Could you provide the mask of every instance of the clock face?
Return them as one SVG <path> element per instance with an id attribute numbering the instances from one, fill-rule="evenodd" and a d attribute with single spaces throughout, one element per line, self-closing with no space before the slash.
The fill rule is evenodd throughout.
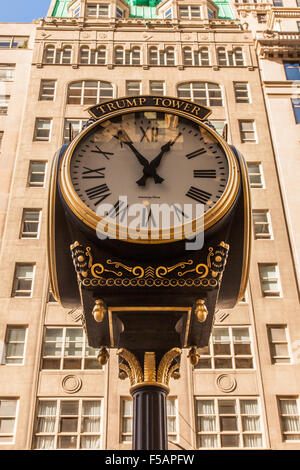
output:
<path id="1" fill-rule="evenodd" d="M 220 201 L 227 187 L 230 171 L 227 156 L 220 142 L 208 128 L 202 124 L 175 114 L 153 111 L 138 111 L 116 116 L 96 124 L 80 138 L 72 152 L 69 165 L 69 173 L 72 189 L 80 203 L 91 214 L 103 216 L 102 208 L 111 206 L 112 210 L 107 209 L 105 215 L 113 215 L 119 227 L 127 226 L 131 208 L 141 206 L 139 225 L 141 229 L 158 230 L 183 226 L 195 219 L 195 214 L 200 206 L 205 218 Z M 157 205 L 163 205 L 170 210 L 171 216 L 157 218 Z M 138 213 L 133 210 L 132 215 Z"/>

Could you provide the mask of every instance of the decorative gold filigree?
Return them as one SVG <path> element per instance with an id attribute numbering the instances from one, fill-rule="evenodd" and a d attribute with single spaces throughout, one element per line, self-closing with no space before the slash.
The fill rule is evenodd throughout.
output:
<path id="1" fill-rule="evenodd" d="M 196 302 L 195 309 L 194 311 L 197 318 L 200 323 L 201 323 L 205 322 L 208 314 L 208 312 L 207 308 L 205 304 L 205 300 L 199 299 Z"/>
<path id="2" fill-rule="evenodd" d="M 124 348 L 117 350 L 117 354 L 127 362 L 130 371 L 129 373 L 129 377 L 131 385 L 134 385 L 143 381 L 143 372 L 138 360 L 133 353 Z M 123 370 L 125 370 L 124 367 Z"/>
<path id="3" fill-rule="evenodd" d="M 172 348 L 171 350 L 166 353 L 165 354 L 162 358 L 158 367 L 157 374 L 157 381 L 166 385 L 170 384 L 169 383 L 170 375 L 170 368 L 173 364 L 174 360 L 179 356 L 181 355 L 181 349 L 177 348 Z"/>
<path id="4" fill-rule="evenodd" d="M 200 356 L 198 352 L 197 351 L 197 346 L 192 346 L 190 349 L 189 353 L 187 357 L 188 357 L 192 365 L 192 366 L 196 366 L 198 363 Z"/>
<path id="5" fill-rule="evenodd" d="M 108 361 L 109 357 L 109 353 L 106 347 L 102 346 L 99 351 L 98 356 L 98 360 L 101 365 L 105 365 Z"/>
<path id="6" fill-rule="evenodd" d="M 99 299 L 98 298 L 95 302 L 95 305 L 93 309 L 92 313 L 96 322 L 100 323 L 103 321 L 104 317 L 107 312 L 107 308 L 103 300 Z"/>
<path id="7" fill-rule="evenodd" d="M 146 352 L 144 355 L 144 381 L 147 382 L 155 382 L 156 380 L 156 370 L 155 353 L 153 352 Z"/>
<path id="8" fill-rule="evenodd" d="M 175 348 L 167 352 L 162 358 L 156 371 L 156 359 L 155 352 L 144 352 L 144 372 L 138 360 L 135 355 L 126 349 L 120 349 L 117 353 L 121 359 L 119 362 L 119 378 L 123 379 L 129 378 L 131 386 L 142 385 L 156 385 L 168 387 L 170 378 L 178 379 L 180 376 L 179 372 L 180 366 L 180 362 L 177 358 L 181 355 L 181 349 Z"/>
<path id="9" fill-rule="evenodd" d="M 219 243 L 217 247 L 209 247 L 207 258 L 207 264 L 203 263 L 199 263 L 195 260 L 190 259 L 186 261 L 182 261 L 170 266 L 161 265 L 156 267 L 149 265 L 145 267 L 138 265 L 134 266 L 130 266 L 121 262 L 108 259 L 101 263 L 93 263 L 93 259 L 90 246 L 85 248 L 77 240 L 71 247 L 72 256 L 75 269 L 77 273 L 78 281 L 82 286 L 89 287 L 181 287 L 202 287 L 210 289 L 218 287 L 222 278 L 226 263 L 229 249 L 229 245 L 224 242 Z M 176 270 L 176 276 L 171 278 L 166 275 Z M 130 273 L 132 277 L 124 276 L 125 272 Z M 193 273 L 193 277 L 185 277 L 189 273 Z M 118 271 L 112 270 L 110 266 L 114 266 Z M 190 269 L 182 270 L 189 265 Z"/>

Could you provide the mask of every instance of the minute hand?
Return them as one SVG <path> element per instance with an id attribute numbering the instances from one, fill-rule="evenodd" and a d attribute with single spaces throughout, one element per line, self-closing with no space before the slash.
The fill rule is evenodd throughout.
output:
<path id="1" fill-rule="evenodd" d="M 168 152 L 175 143 L 178 138 L 181 134 L 182 133 L 178 133 L 178 134 L 175 138 L 175 139 L 169 141 L 161 147 L 161 151 L 160 152 L 150 163 L 150 168 L 155 169 L 159 166 L 160 163 L 162 158 L 166 152 Z"/>

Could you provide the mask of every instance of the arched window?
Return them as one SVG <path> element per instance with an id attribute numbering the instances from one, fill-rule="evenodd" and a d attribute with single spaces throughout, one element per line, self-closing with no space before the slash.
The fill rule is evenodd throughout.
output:
<path id="1" fill-rule="evenodd" d="M 178 97 L 190 100 L 198 103 L 205 106 L 223 106 L 222 93 L 221 89 L 219 85 L 214 83 L 200 82 L 191 82 L 187 83 L 181 84 L 177 86 L 177 93 Z"/>
<path id="2" fill-rule="evenodd" d="M 97 51 L 93 50 L 92 50 L 87 46 L 83 46 L 80 50 L 80 63 L 83 64 L 100 65 L 104 65 L 106 62 L 106 50 L 105 46 L 103 46 L 99 47 Z"/>
<path id="3" fill-rule="evenodd" d="M 52 64 L 54 63 L 55 53 L 55 47 L 53 46 L 47 46 L 44 52 L 44 62 L 47 64 Z"/>
<path id="4" fill-rule="evenodd" d="M 90 51 L 89 47 L 85 46 L 80 48 L 80 63 L 83 64 L 90 64 Z"/>
<path id="5" fill-rule="evenodd" d="M 97 51 L 96 54 L 97 64 L 100 65 L 105 65 L 106 63 L 106 47 L 104 46 L 100 46 Z"/>
<path id="6" fill-rule="evenodd" d="M 206 66 L 210 65 L 209 54 L 208 50 L 207 48 L 203 48 L 199 51 L 192 51 L 191 47 L 187 47 L 183 49 L 183 62 L 185 66 Z"/>
<path id="7" fill-rule="evenodd" d="M 199 61 L 201 66 L 209 66 L 210 64 L 210 58 L 208 48 L 204 47 L 200 49 L 199 54 Z"/>
<path id="8" fill-rule="evenodd" d="M 121 46 L 115 47 L 114 60 L 115 65 L 124 65 L 125 63 L 125 52 L 123 47 Z"/>
<path id="9" fill-rule="evenodd" d="M 71 63 L 72 47 L 70 46 L 65 46 L 61 51 L 57 51 L 56 58 L 56 63 L 65 64 L 69 64 Z"/>
<path id="10" fill-rule="evenodd" d="M 80 81 L 71 83 L 68 88 L 67 100 L 67 104 L 82 105 L 91 105 L 96 104 L 108 99 L 113 98 L 113 87 L 110 82 L 98 81 Z"/>
<path id="11" fill-rule="evenodd" d="M 117 65 L 140 65 L 141 63 L 141 54 L 140 47 L 137 46 L 132 48 L 131 50 L 126 50 L 126 52 L 122 46 L 119 46 L 115 48 L 115 58 L 114 63 Z"/>
<path id="12" fill-rule="evenodd" d="M 223 48 L 219 48 L 218 51 L 218 64 L 221 66 L 242 66 L 244 65 L 244 61 L 243 52 L 241 48 L 236 48 L 231 52 L 225 50 L 227 49 Z"/>
<path id="13" fill-rule="evenodd" d="M 158 51 L 158 47 L 151 47 L 149 51 L 149 61 L 150 65 L 158 65 L 163 66 L 167 65 L 170 66 L 175 65 L 175 52 L 173 47 L 169 47 L 164 51 Z"/>

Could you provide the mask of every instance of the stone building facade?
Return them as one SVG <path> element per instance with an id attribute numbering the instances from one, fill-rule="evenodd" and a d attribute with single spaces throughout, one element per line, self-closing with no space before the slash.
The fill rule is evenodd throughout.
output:
<path id="1" fill-rule="evenodd" d="M 180 380 L 172 381 L 168 405 L 169 449 L 300 449 L 300 329 L 298 273 L 299 242 L 298 235 L 297 150 L 299 146 L 299 82 L 286 77 L 288 68 L 299 74 L 299 32 L 295 31 L 300 10 L 295 0 L 285 0 L 278 6 L 269 1 L 248 3 L 204 0 L 166 0 L 152 3 L 120 0 L 51 0 L 47 17 L 32 25 L 0 25 L 0 77 L 1 93 L 0 111 L 1 163 L 1 202 L 0 387 L 0 448 L 5 449 L 39 449 L 74 448 L 131 449 L 132 409 L 129 393 L 129 383 L 118 379 L 117 356 L 113 350 L 108 365 L 101 368 L 96 360 L 97 352 L 88 347 L 80 321 L 80 312 L 64 309 L 56 302 L 49 290 L 46 253 L 46 215 L 50 169 L 54 153 L 69 137 L 70 124 L 75 134 L 89 117 L 85 109 L 100 100 L 142 93 L 178 96 L 212 107 L 211 119 L 219 133 L 228 128 L 228 141 L 236 146 L 246 158 L 251 182 L 254 229 L 250 279 L 245 298 L 231 311 L 217 311 L 210 345 L 202 351 L 198 367 L 193 369 L 183 351 Z M 14 34 L 27 38 L 22 42 L 14 39 Z"/>

